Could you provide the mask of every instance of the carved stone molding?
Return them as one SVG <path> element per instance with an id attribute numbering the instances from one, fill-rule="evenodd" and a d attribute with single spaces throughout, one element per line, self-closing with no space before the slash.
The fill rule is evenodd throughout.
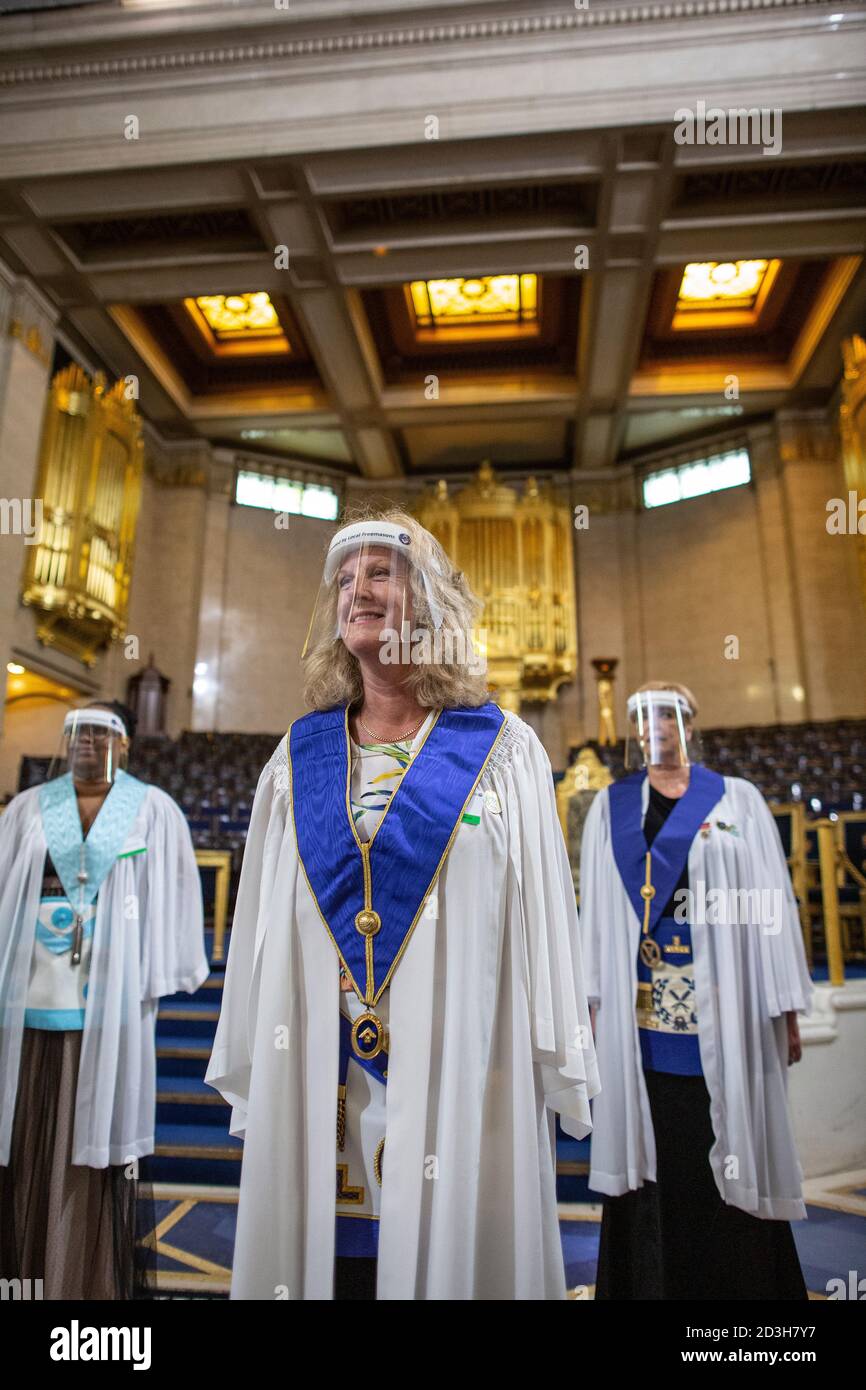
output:
<path id="1" fill-rule="evenodd" d="M 28 279 L 9 275 L 4 266 L 0 278 L 0 334 L 19 340 L 22 344 L 46 369 L 50 367 L 53 350 L 55 325 L 59 316 L 56 311 Z"/>
<path id="2" fill-rule="evenodd" d="M 809 460 L 819 461 L 829 465 L 839 463 L 840 454 L 837 422 L 827 417 L 826 413 L 821 411 L 780 411 L 777 416 L 777 425 L 779 440 L 779 456 L 783 465 Z"/>
<path id="3" fill-rule="evenodd" d="M 205 441 L 186 441 L 179 443 L 168 443 L 160 439 L 152 429 L 145 425 L 144 431 L 145 451 L 145 473 L 160 486 L 168 488 L 194 488 L 207 490 L 210 485 L 211 446 Z"/>
<path id="4" fill-rule="evenodd" d="M 571 474 L 571 501 L 573 509 L 586 506 L 590 518 L 598 516 L 630 511 L 635 508 L 636 492 L 632 470 L 628 468 L 606 478 L 583 478 L 579 472 Z M 580 536 L 580 526 L 575 533 Z"/>
<path id="5" fill-rule="evenodd" d="M 50 350 L 44 341 L 38 327 L 33 324 L 27 325 L 21 319 L 13 318 L 10 323 L 9 330 L 10 337 L 17 338 L 21 340 L 27 350 L 41 363 L 46 367 L 50 366 L 51 356 Z"/>
<path id="6" fill-rule="evenodd" d="M 584 30 L 643 25 L 810 8 L 825 5 L 825 0 L 655 0 L 651 3 L 631 5 L 609 4 L 567 12 L 556 10 L 519 16 L 448 20 L 444 22 L 397 24 L 273 40 L 227 43 L 102 58 L 40 64 L 27 63 L 0 70 L 0 87 L 80 81 L 171 72 L 182 74 L 241 64 L 357 54 L 370 55 L 431 46 L 551 36 Z M 125 34 L 121 23 L 112 28 L 112 38 L 122 40 Z"/>
<path id="7" fill-rule="evenodd" d="M 314 152 L 426 143 L 425 120 L 436 112 L 444 140 L 465 141 L 617 126 L 671 126 L 676 111 L 699 95 L 710 104 L 797 112 L 858 106 L 862 102 L 863 70 L 851 57 L 866 30 L 866 14 L 855 6 L 833 21 L 828 0 L 683 0 L 635 5 L 596 0 L 585 10 L 556 9 L 541 0 L 537 9 L 518 15 L 487 10 L 479 17 L 437 11 L 434 23 L 419 23 L 416 14 L 360 16 L 352 27 L 342 19 L 276 20 L 265 5 L 216 6 L 193 20 L 182 7 L 160 22 L 157 11 L 82 12 L 64 12 L 32 28 L 4 26 L 5 47 L 0 62 L 0 108 L 11 113 L 0 139 L 0 160 L 8 179 L 123 170 L 238 159 L 266 160 Z M 139 118 L 144 136 L 132 138 L 107 111 L 116 100 Z M 59 108 L 74 99 L 76 122 L 65 123 Z"/>

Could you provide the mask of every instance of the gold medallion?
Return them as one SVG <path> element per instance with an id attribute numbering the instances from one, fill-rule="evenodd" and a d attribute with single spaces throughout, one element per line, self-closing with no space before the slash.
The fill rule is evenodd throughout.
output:
<path id="1" fill-rule="evenodd" d="M 641 942 L 639 954 L 642 961 L 649 969 L 654 968 L 660 964 L 662 960 L 662 954 L 657 942 L 651 937 L 646 936 Z"/>
<path id="2" fill-rule="evenodd" d="M 388 1050 L 387 1032 L 383 1023 L 373 1011 L 367 1010 L 353 1021 L 351 1032 L 351 1046 L 356 1057 L 368 1061 L 378 1056 L 380 1052 Z"/>

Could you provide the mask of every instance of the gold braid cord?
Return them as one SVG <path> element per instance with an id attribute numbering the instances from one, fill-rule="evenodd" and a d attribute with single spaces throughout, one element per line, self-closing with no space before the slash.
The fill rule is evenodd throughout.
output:
<path id="1" fill-rule="evenodd" d="M 338 1150 L 342 1152 L 345 1146 L 346 1118 L 346 1095 L 347 1089 L 345 1085 L 340 1085 L 338 1089 L 337 1122 L 337 1144 Z"/>

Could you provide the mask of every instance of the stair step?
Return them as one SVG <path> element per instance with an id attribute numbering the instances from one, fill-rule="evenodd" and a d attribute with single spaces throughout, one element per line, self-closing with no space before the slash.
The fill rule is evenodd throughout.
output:
<path id="1" fill-rule="evenodd" d="M 164 1033 L 205 1035 L 212 1041 L 220 1012 L 219 1008 L 209 1001 L 199 1002 L 194 1000 L 183 1003 L 165 1005 L 161 1004 L 158 1012 L 157 1029 L 157 1037 Z M 166 1024 L 173 1025 L 166 1028 Z"/>
<path id="2" fill-rule="evenodd" d="M 161 1155 L 157 1152 L 149 1160 L 150 1170 L 154 1183 L 169 1183 L 173 1185 L 204 1185 L 229 1189 L 237 1188 L 240 1181 L 241 1168 L 240 1155 L 233 1161 L 213 1157 L 193 1158 Z"/>
<path id="3" fill-rule="evenodd" d="M 204 1123 L 212 1127 L 217 1127 L 227 1134 L 230 1112 L 230 1108 L 219 1093 L 211 1087 L 198 1075 L 163 1074 L 157 1079 L 156 1112 L 157 1135 L 161 1134 L 166 1126 L 192 1125 Z"/>
<path id="4" fill-rule="evenodd" d="M 155 1154 L 162 1158 L 171 1157 L 175 1158 L 206 1159 L 212 1161 L 239 1161 L 243 1150 L 243 1142 L 212 1126 L 201 1124 L 186 1124 L 182 1125 L 162 1125 L 157 1130 Z"/>
<path id="5" fill-rule="evenodd" d="M 212 1038 L 200 1039 L 186 1035 L 172 1034 L 160 1034 L 157 1039 L 156 1053 L 157 1061 L 157 1086 L 161 1085 L 164 1077 L 173 1076 L 204 1077 L 212 1048 Z"/>
<path id="6" fill-rule="evenodd" d="M 241 1153 L 239 1149 L 232 1149 L 228 1141 L 232 1137 L 223 1135 L 215 1130 L 215 1136 L 223 1140 L 222 1144 L 167 1143 L 158 1142 L 155 1147 L 155 1154 L 161 1158 L 190 1159 L 201 1159 L 211 1161 L 240 1161 Z M 208 1126 L 196 1126 L 200 1130 L 206 1130 Z"/>
<path id="7" fill-rule="evenodd" d="M 199 1003 L 212 1008 L 220 1006 L 225 978 L 223 972 L 208 977 L 194 994 L 180 992 L 162 997 L 160 1001 L 160 1008 L 173 1007 L 195 1003 Z"/>
<path id="8" fill-rule="evenodd" d="M 186 1057 L 209 1057 L 212 1049 L 212 1040 L 204 1041 L 190 1038 L 182 1034 L 165 1034 L 158 1040 L 156 1050 L 158 1058 L 175 1056 Z"/>
<path id="9" fill-rule="evenodd" d="M 174 1102 L 213 1104 L 228 1108 L 221 1095 L 201 1078 L 187 1075 L 163 1075 L 158 1079 L 157 1090 L 157 1102 L 167 1103 Z"/>
<path id="10" fill-rule="evenodd" d="M 164 1016 L 169 1010 L 180 1010 L 184 1016 L 196 1016 L 218 1018 L 219 1012 L 218 1003 L 211 997 L 200 999 L 194 996 L 181 996 L 180 998 L 161 1001 L 159 1014 Z"/>
<path id="11" fill-rule="evenodd" d="M 557 1174 L 556 1187 L 558 1201 L 568 1203 L 581 1202 L 585 1203 L 601 1200 L 598 1196 L 591 1192 L 588 1185 L 589 1164 L 559 1160 L 556 1167 Z"/>

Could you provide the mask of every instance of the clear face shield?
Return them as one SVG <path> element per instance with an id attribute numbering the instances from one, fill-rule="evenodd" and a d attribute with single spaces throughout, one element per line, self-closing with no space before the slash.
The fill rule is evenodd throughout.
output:
<path id="1" fill-rule="evenodd" d="M 50 766 L 48 775 L 49 781 L 69 771 L 76 783 L 113 784 L 118 768 L 125 765 L 128 741 L 123 721 L 113 711 L 97 708 L 84 708 L 70 711 L 64 721 L 61 745 Z"/>
<path id="2" fill-rule="evenodd" d="M 656 766 L 669 768 L 686 767 L 701 760 L 700 740 L 694 725 L 694 716 L 687 699 L 679 692 L 671 690 L 638 691 L 629 697 L 627 706 L 629 719 L 626 738 L 625 763 L 628 772 Z"/>
<path id="3" fill-rule="evenodd" d="M 414 564 L 411 537 L 397 525 L 365 521 L 337 532 L 330 545 L 302 656 L 341 641 L 358 660 L 377 659 L 383 663 L 401 663 L 401 656 L 410 649 L 416 625 L 439 627 L 443 619 L 424 568 Z"/>

